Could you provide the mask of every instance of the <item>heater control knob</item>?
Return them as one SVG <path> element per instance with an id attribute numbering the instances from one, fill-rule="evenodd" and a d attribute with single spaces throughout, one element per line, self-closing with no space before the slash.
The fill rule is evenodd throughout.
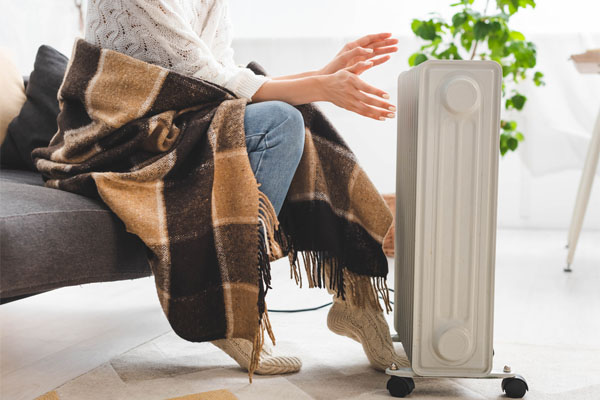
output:
<path id="1" fill-rule="evenodd" d="M 453 79 L 446 84 L 444 92 L 444 105 L 451 113 L 460 114 L 474 111 L 477 105 L 479 97 L 479 89 L 477 83 L 471 79 L 465 76 L 461 76 Z"/>
<path id="2" fill-rule="evenodd" d="M 436 350 L 439 356 L 448 361 L 453 362 L 459 361 L 467 356 L 471 347 L 471 340 L 469 336 L 465 331 L 465 330 L 458 327 L 453 327 L 446 330 L 438 336 L 436 343 Z"/>

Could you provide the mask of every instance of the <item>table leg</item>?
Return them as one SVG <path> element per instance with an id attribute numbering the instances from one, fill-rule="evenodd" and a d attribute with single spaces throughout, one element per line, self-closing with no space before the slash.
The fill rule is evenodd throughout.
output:
<path id="1" fill-rule="evenodd" d="M 598 163 L 600 152 L 600 112 L 599 112 L 590 142 L 578 191 L 568 238 L 568 248 L 567 265 L 564 270 L 571 273 L 571 266 L 582 226 L 590 195 Z"/>

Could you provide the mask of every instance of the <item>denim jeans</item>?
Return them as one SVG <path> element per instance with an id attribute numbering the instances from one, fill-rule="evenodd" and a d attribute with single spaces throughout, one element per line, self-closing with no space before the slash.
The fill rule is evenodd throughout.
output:
<path id="1" fill-rule="evenodd" d="M 251 166 L 257 181 L 261 184 L 259 188 L 270 200 L 277 214 L 279 214 L 295 172 L 303 152 L 305 131 L 303 117 L 297 109 L 287 103 L 279 101 L 269 101 L 265 102 L 247 104 L 244 120 L 247 150 Z"/>

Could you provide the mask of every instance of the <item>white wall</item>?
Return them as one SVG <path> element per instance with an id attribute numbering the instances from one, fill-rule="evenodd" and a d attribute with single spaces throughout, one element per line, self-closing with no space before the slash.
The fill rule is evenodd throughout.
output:
<path id="1" fill-rule="evenodd" d="M 15 54 L 18 67 L 26 75 L 32 70 L 37 48 L 42 44 L 50 45 L 67 55 L 70 55 L 74 39 L 79 34 L 79 19 L 73 0 L 0 0 L 0 47 L 7 47 Z"/>
<path id="2" fill-rule="evenodd" d="M 536 11 L 528 10 L 515 18 L 515 26 L 538 44 L 539 68 L 546 72 L 548 85 L 544 88 L 525 88 L 530 99 L 520 121 L 528 139 L 518 154 L 510 154 L 501 161 L 499 198 L 499 225 L 503 227 L 544 227 L 565 229 L 569 223 L 587 143 L 595 115 L 600 106 L 600 76 L 584 76 L 577 74 L 568 60 L 568 55 L 600 46 L 600 25 L 596 21 L 600 11 L 600 2 L 589 0 L 571 0 L 566 7 L 563 0 L 540 0 Z M 239 63 L 258 60 L 274 75 L 296 72 L 319 67 L 338 51 L 345 41 L 369 32 L 390 31 L 401 39 L 400 50 L 391 62 L 363 75 L 370 83 L 390 92 L 395 100 L 395 82 L 397 74 L 407 68 L 406 59 L 420 44 L 410 33 L 410 19 L 424 16 L 434 9 L 448 16 L 450 0 L 306 0 L 302 2 L 275 0 L 230 0 L 232 17 L 238 39 L 234 43 Z M 25 74 L 30 72 L 37 47 L 41 44 L 50 44 L 69 56 L 74 37 L 78 35 L 78 17 L 72 0 L 0 0 L 0 46 L 7 47 L 16 54 L 19 68 Z M 378 122 L 362 118 L 328 104 L 322 104 L 323 108 L 345 137 L 374 183 L 383 192 L 394 192 L 395 138 L 395 121 Z M 584 228 L 600 230 L 600 180 L 594 187 Z"/>
<path id="3" fill-rule="evenodd" d="M 308 0 L 300 1 L 278 0 L 230 0 L 232 15 L 238 36 L 243 37 L 313 37 L 348 36 L 379 31 L 389 31 L 398 34 L 410 34 L 410 21 L 414 18 L 424 18 L 431 12 L 438 12 L 448 19 L 456 9 L 448 5 L 459 1 L 445 0 Z M 514 28 L 527 33 L 579 33 L 599 32 L 600 1 L 594 0 L 537 0 L 537 6 L 535 10 L 530 9 L 522 10 L 514 18 Z M 475 4 L 485 5 L 485 0 L 476 0 Z M 495 0 L 489 0 L 492 5 Z"/>

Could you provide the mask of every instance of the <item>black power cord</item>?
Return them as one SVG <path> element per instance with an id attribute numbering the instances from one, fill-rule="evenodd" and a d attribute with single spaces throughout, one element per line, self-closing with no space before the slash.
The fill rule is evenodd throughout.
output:
<path id="1" fill-rule="evenodd" d="M 273 313 L 295 313 L 304 312 L 315 311 L 329 306 L 333 304 L 334 303 L 331 302 L 318 306 L 310 308 L 298 309 L 290 309 L 286 310 L 286 309 L 281 310 L 275 309 L 267 309 L 268 312 Z M 395 303 L 390 300 L 390 304 L 393 305 Z M 393 288 L 388 291 L 394 292 Z M 382 299 L 381 297 L 378 298 Z"/>
<path id="2" fill-rule="evenodd" d="M 316 307 L 311 308 L 299 309 L 282 310 L 272 309 L 268 309 L 268 312 L 273 313 L 294 313 L 312 311 L 318 310 L 324 308 L 333 304 L 334 303 L 330 302 Z"/>

